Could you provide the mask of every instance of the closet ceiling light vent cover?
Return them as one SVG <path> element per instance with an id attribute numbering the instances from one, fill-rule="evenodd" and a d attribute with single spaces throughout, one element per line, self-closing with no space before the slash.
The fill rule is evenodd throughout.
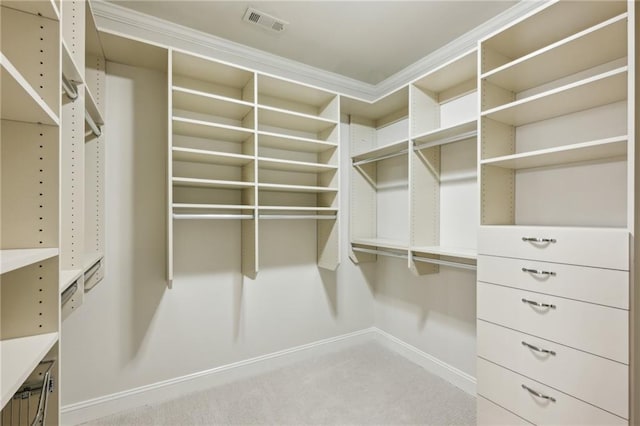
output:
<path id="1" fill-rule="evenodd" d="M 284 31 L 286 25 L 288 25 L 288 22 L 265 13 L 258 10 L 250 7 L 246 11 L 243 17 L 243 21 L 260 26 L 272 32 L 279 33 Z"/>

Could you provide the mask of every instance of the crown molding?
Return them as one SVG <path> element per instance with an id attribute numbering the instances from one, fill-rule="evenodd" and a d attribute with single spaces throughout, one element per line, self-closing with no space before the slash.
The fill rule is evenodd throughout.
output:
<path id="1" fill-rule="evenodd" d="M 167 48 L 174 48 L 202 55 L 260 72 L 286 78 L 335 92 L 345 96 L 371 102 L 391 93 L 417 79 L 441 65 L 475 48 L 478 41 L 509 23 L 520 18 L 538 8 L 546 0 L 522 0 L 512 7 L 379 83 L 374 85 L 314 67 L 221 38 L 194 29 L 179 25 L 102 0 L 91 0 L 98 28 L 104 31 L 147 42 Z"/>

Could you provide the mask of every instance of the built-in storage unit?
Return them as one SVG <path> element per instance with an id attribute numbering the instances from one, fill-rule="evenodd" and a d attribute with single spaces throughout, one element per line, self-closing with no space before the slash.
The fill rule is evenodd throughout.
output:
<path id="1" fill-rule="evenodd" d="M 629 236 L 634 224 L 634 91 L 634 51 L 628 52 L 635 37 L 634 2 L 553 2 L 480 42 L 480 145 L 479 152 L 481 220 L 478 250 L 478 395 L 494 404 L 494 410 L 478 409 L 479 424 L 492 424 L 508 411 L 534 424 L 628 424 L 630 416 L 630 320 Z"/>
<path id="2" fill-rule="evenodd" d="M 242 268 L 244 275 L 255 277 L 259 268 L 258 238 L 261 220 L 290 220 L 305 219 L 317 221 L 318 266 L 334 270 L 339 263 L 338 238 L 339 98 L 336 94 L 179 51 L 173 49 L 170 54 L 169 103 L 170 125 L 169 162 L 168 281 L 173 280 L 173 237 L 175 220 L 226 219 L 241 220 Z"/>
<path id="3" fill-rule="evenodd" d="M 343 99 L 343 112 L 350 115 L 352 167 L 351 198 L 351 232 L 352 258 L 356 261 L 374 261 L 377 254 L 407 258 L 409 267 L 417 274 L 438 272 L 438 265 L 475 269 L 477 220 L 477 170 L 476 143 L 477 98 L 476 81 L 477 53 L 473 50 L 433 70 L 406 87 L 373 103 Z"/>
<path id="4" fill-rule="evenodd" d="M 60 12 L 55 2 L 12 2 L 0 7 L 0 62 L 2 83 L 0 117 L 1 199 L 0 232 L 2 236 L 0 247 L 0 407 L 2 424 L 9 424 L 13 411 L 32 421 L 47 416 L 52 423 L 58 423 L 58 392 L 49 386 L 49 380 L 37 380 L 39 366 L 46 365 L 50 375 L 57 380 L 59 351 L 58 341 L 60 316 L 58 278 L 59 250 L 59 198 L 60 96 Z M 41 409 L 27 410 L 27 404 L 37 408 L 41 400 Z"/>

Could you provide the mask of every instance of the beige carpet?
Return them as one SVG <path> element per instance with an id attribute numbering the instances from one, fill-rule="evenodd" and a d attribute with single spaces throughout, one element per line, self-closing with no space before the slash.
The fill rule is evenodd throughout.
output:
<path id="1" fill-rule="evenodd" d="M 84 424 L 94 426 L 119 425 L 169 425 L 260 424 L 283 425 L 322 424 L 330 425 L 345 424 L 370 424 L 475 425 L 475 398 L 411 362 L 376 343 L 371 342 L 295 364 L 263 375 L 213 388 L 205 392 L 183 396 L 177 399 L 157 405 L 147 406 Z"/>

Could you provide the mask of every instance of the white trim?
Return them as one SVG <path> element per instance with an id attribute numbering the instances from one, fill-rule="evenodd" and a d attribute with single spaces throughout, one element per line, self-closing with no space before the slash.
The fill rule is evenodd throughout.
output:
<path id="1" fill-rule="evenodd" d="M 405 342 L 378 328 L 374 327 L 377 341 L 387 348 L 397 353 L 411 361 L 421 366 L 431 373 L 444 379 L 472 396 L 476 397 L 476 378 L 429 354 Z"/>
<path id="2" fill-rule="evenodd" d="M 227 62 L 253 70 L 304 83 L 352 98 L 372 102 L 397 90 L 454 58 L 475 48 L 479 40 L 539 7 L 542 0 L 522 1 L 498 15 L 379 83 L 374 85 L 314 67 L 237 43 L 148 15 L 102 0 L 93 0 L 92 5 L 98 28 L 113 34 L 120 35 L 163 47 L 174 48 Z"/>
<path id="3" fill-rule="evenodd" d="M 272 353 L 199 372 L 119 392 L 61 407 L 61 425 L 75 425 L 149 404 L 156 404 L 190 393 L 201 391 L 216 386 L 275 370 L 303 360 L 333 352 L 371 341 L 375 341 L 444 379 L 475 397 L 476 380 L 471 376 L 448 364 L 416 348 L 375 327 L 362 330 Z"/>

